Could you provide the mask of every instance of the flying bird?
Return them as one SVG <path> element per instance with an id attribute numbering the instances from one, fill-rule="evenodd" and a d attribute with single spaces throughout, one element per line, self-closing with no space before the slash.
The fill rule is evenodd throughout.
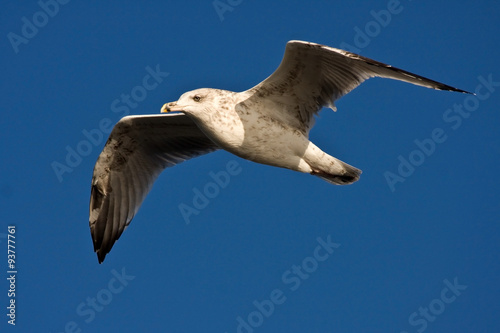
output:
<path id="1" fill-rule="evenodd" d="M 314 124 L 314 117 L 324 106 L 336 111 L 334 102 L 371 77 L 390 78 L 430 88 L 464 93 L 468 92 L 350 52 L 318 44 L 301 41 L 291 41 L 287 43 L 282 62 L 272 75 L 251 89 L 241 92 L 205 88 L 186 92 L 175 102 L 165 103 L 160 112 L 169 114 L 129 116 L 122 118 L 114 127 L 94 167 L 91 188 L 89 223 L 94 249 L 101 264 L 115 242 L 130 223 L 159 174 L 165 169 L 192 158 L 221 149 L 245 159 L 259 163 L 293 170 L 314 175 L 332 184 L 341 185 L 351 184 L 359 179 L 361 170 L 327 154 L 309 140 L 309 132 Z"/>

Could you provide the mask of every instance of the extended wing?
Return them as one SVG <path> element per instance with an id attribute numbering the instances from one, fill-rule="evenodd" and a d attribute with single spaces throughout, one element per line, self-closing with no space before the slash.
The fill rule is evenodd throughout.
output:
<path id="1" fill-rule="evenodd" d="M 281 63 L 274 73 L 256 86 L 246 91 L 256 96 L 255 100 L 262 97 L 266 97 L 266 103 L 274 103 L 273 107 L 265 108 L 275 113 L 270 115 L 307 134 L 313 124 L 313 115 L 323 107 L 329 107 L 335 110 L 334 101 L 351 91 L 367 79 L 373 77 L 379 77 L 395 79 L 430 88 L 468 93 L 468 92 L 444 84 L 374 60 L 349 52 L 314 43 L 299 41 L 291 41 L 287 43 L 285 53 Z M 250 103 L 253 98 L 249 98 Z"/>
<path id="2" fill-rule="evenodd" d="M 163 115 L 128 116 L 121 119 L 114 127 L 105 146 L 98 159 L 94 168 L 91 189 L 89 223 L 95 251 L 101 263 L 116 241 L 132 220 L 157 177 L 165 168 L 173 166 L 194 157 L 217 150 L 218 146 L 205 136 L 189 117 L 183 114 L 169 114 Z"/>

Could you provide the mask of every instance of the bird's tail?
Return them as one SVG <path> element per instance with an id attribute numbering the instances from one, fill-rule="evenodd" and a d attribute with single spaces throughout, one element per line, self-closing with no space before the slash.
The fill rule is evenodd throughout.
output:
<path id="1" fill-rule="evenodd" d="M 310 142 L 303 156 L 303 160 L 310 166 L 310 174 L 318 177 L 332 184 L 339 185 L 346 185 L 357 181 L 360 177 L 362 171 L 336 158 L 325 153 L 311 142 Z"/>
<path id="2" fill-rule="evenodd" d="M 346 163 L 336 159 L 338 164 L 339 163 L 341 167 L 339 171 L 331 172 L 327 172 L 323 170 L 315 171 L 311 172 L 311 174 L 316 176 L 332 184 L 337 185 L 346 185 L 351 184 L 359 180 L 362 171 Z"/>

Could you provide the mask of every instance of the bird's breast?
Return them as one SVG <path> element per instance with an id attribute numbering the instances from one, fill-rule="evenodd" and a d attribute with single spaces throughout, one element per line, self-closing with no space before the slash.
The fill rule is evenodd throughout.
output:
<path id="1" fill-rule="evenodd" d="M 209 115 L 207 115 L 202 119 L 193 119 L 200 129 L 214 142 L 222 148 L 229 151 L 242 146 L 245 138 L 245 130 L 243 120 L 234 113 L 224 112 L 214 112 Z"/>
<path id="2" fill-rule="evenodd" d="M 302 155 L 310 141 L 304 135 L 297 130 L 293 129 L 279 121 L 268 116 L 252 110 L 240 110 L 237 112 L 213 113 L 208 117 L 202 121 L 195 121 L 202 131 L 214 142 L 221 148 L 238 156 L 256 162 L 281 167 L 294 168 L 296 157 Z M 291 158 L 294 162 L 289 162 Z"/>

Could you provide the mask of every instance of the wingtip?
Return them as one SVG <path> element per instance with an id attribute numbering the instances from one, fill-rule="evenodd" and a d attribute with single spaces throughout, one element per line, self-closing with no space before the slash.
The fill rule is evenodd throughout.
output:
<path id="1" fill-rule="evenodd" d="M 102 252 L 98 250 L 96 251 L 94 252 L 96 252 L 99 264 L 102 264 L 105 259 L 106 256 L 107 255 Z"/>
<path id="2" fill-rule="evenodd" d="M 467 94 L 476 95 L 476 94 L 471 92 L 460 89 L 447 85 L 440 83 L 440 85 L 436 89 L 449 91 L 463 93 Z"/>
<path id="3" fill-rule="evenodd" d="M 476 94 L 471 92 L 460 89 L 454 88 L 454 90 L 452 91 L 454 91 L 467 94 L 473 95 L 475 96 Z"/>
<path id="4" fill-rule="evenodd" d="M 104 252 L 102 248 L 97 246 L 95 242 L 94 243 L 94 252 L 96 253 L 99 264 L 102 264 L 105 259 L 107 252 Z"/>

